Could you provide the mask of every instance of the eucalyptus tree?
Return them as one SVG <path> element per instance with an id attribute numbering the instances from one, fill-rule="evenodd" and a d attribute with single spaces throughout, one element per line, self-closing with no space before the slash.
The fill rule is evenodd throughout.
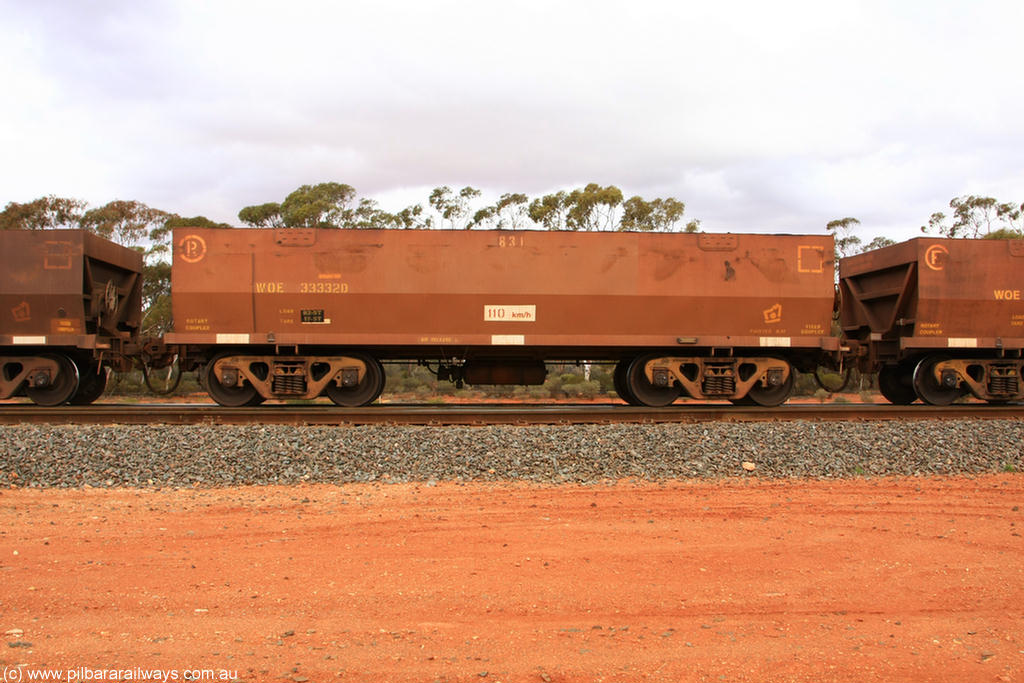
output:
<path id="1" fill-rule="evenodd" d="M 862 242 L 860 238 L 852 234 L 855 229 L 860 225 L 860 221 L 856 218 L 852 217 L 846 217 L 841 219 L 837 219 L 830 221 L 826 224 L 826 230 L 833 234 L 835 245 L 835 254 L 838 262 L 838 258 L 849 256 L 855 253 L 857 248 Z"/>
<path id="2" fill-rule="evenodd" d="M 925 233 L 936 233 L 949 238 L 1021 238 L 1024 234 L 1024 204 L 1019 205 L 1007 202 L 999 202 L 996 198 L 971 195 L 967 195 L 951 199 L 949 205 L 953 212 L 949 217 L 943 212 L 936 212 L 931 215 L 927 225 L 920 229 Z"/>
<path id="3" fill-rule="evenodd" d="M 516 230 L 524 227 L 529 223 L 528 196 L 520 193 L 504 193 L 495 204 L 481 208 L 474 215 L 470 223 L 471 227 L 495 228 L 501 230 Z"/>
<path id="4" fill-rule="evenodd" d="M 77 228 L 88 203 L 82 200 L 47 195 L 26 203 L 9 202 L 0 214 L 0 229 L 36 229 Z"/>
<path id="5" fill-rule="evenodd" d="M 617 221 L 616 209 L 623 203 L 623 195 L 620 189 L 611 185 L 603 187 L 596 183 L 591 183 L 581 189 L 577 189 L 569 193 L 567 201 L 569 207 L 566 219 L 566 227 L 570 230 L 597 231 L 612 230 L 616 229 Z"/>
<path id="6" fill-rule="evenodd" d="M 434 189 L 431 194 L 428 201 L 430 206 L 440 215 L 440 227 L 458 229 L 464 228 L 468 229 L 472 227 L 472 223 L 469 219 L 470 201 L 480 196 L 482 191 L 468 186 L 464 187 L 457 194 L 448 186 L 442 186 Z"/>
<path id="7" fill-rule="evenodd" d="M 682 218 L 685 212 L 685 203 L 671 197 L 664 199 L 658 198 L 648 201 L 639 196 L 634 196 L 623 203 L 623 211 L 619 229 L 623 231 L 671 231 Z"/>
<path id="8" fill-rule="evenodd" d="M 281 213 L 281 204 L 276 202 L 269 202 L 263 204 L 248 206 L 240 210 L 237 217 L 244 223 L 253 227 L 262 228 L 274 228 L 285 227 Z"/>

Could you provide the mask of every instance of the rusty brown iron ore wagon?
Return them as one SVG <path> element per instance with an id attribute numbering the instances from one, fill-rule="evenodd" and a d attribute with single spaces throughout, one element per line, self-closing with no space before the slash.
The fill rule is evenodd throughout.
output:
<path id="1" fill-rule="evenodd" d="M 136 350 L 141 311 L 143 255 L 82 230 L 0 231 L 0 400 L 24 394 L 40 405 L 89 404 L 105 390 L 108 366 L 123 370 L 131 367 Z"/>
<path id="2" fill-rule="evenodd" d="M 830 333 L 834 306 L 833 243 L 831 236 L 730 234 L 675 234 L 475 231 L 397 231 L 290 229 L 181 229 L 175 230 L 172 280 L 175 332 L 166 336 L 166 345 L 177 348 L 186 368 L 197 369 L 211 397 L 225 406 L 248 405 L 270 398 L 313 398 L 324 394 L 341 406 L 363 405 L 376 400 L 385 385 L 381 361 L 412 360 L 428 364 L 443 379 L 474 384 L 542 384 L 546 361 L 614 361 L 616 391 L 630 403 L 662 407 L 683 396 L 778 405 L 791 395 L 795 368 L 812 371 L 826 356 L 839 354 L 839 340 Z"/>
<path id="3" fill-rule="evenodd" d="M 1022 349 L 1024 345 L 1024 240 L 978 240 L 921 238 L 843 259 L 840 264 L 841 330 L 863 371 L 878 371 L 880 391 L 891 403 L 908 404 L 919 398 L 929 404 L 946 405 L 967 394 L 992 402 L 1024 400 Z"/>

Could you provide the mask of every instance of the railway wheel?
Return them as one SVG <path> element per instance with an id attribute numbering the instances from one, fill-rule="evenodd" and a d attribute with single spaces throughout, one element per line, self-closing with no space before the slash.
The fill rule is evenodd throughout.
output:
<path id="1" fill-rule="evenodd" d="M 202 382 L 211 398 L 221 406 L 230 407 L 240 407 L 256 405 L 262 401 L 259 392 L 250 384 L 244 383 L 239 386 L 224 386 L 216 376 L 214 369 L 216 362 L 221 358 L 228 355 L 236 355 L 225 353 L 212 359 L 201 369 Z"/>
<path id="2" fill-rule="evenodd" d="M 103 393 L 107 385 L 108 373 L 106 366 L 97 367 L 96 363 L 90 360 L 75 363 L 80 377 L 78 387 L 70 400 L 71 405 L 89 405 L 98 399 Z"/>
<path id="3" fill-rule="evenodd" d="M 366 371 L 361 381 L 355 387 L 342 387 L 332 382 L 328 384 L 324 392 L 335 404 L 345 407 L 355 407 L 367 405 L 376 400 L 382 392 L 385 385 L 385 376 L 382 365 L 375 359 L 369 356 L 353 355 L 365 363 Z"/>
<path id="4" fill-rule="evenodd" d="M 913 368 L 902 363 L 897 365 L 886 365 L 879 370 L 878 377 L 879 390 L 883 397 L 891 403 L 897 405 L 909 405 L 917 399 L 917 394 L 914 387 Z"/>
<path id="5" fill-rule="evenodd" d="M 927 404 L 939 406 L 946 406 L 952 403 L 964 393 L 958 386 L 945 386 L 934 377 L 934 369 L 937 364 L 948 359 L 945 355 L 930 355 L 922 359 L 917 365 L 913 373 L 913 386 L 918 397 Z"/>
<path id="6" fill-rule="evenodd" d="M 626 360 L 622 360 L 616 364 L 613 375 L 613 385 L 616 392 L 620 398 L 630 405 L 641 405 L 634 395 L 632 395 L 629 389 L 627 377 L 630 361 Z"/>
<path id="7" fill-rule="evenodd" d="M 44 387 L 26 387 L 26 393 L 30 399 L 38 405 L 50 407 L 61 405 L 72 399 L 79 387 L 79 376 L 78 369 L 72 360 L 65 355 L 55 354 L 43 354 L 42 357 L 55 361 L 59 369 L 56 377 L 52 378 L 50 384 Z"/>
<path id="8" fill-rule="evenodd" d="M 660 356 L 654 355 L 637 357 L 631 362 L 625 375 L 625 386 L 630 394 L 635 398 L 636 404 L 652 407 L 662 407 L 670 405 L 680 396 L 680 389 L 674 386 L 664 387 L 656 387 L 647 379 L 644 369 L 647 362 Z"/>
<path id="9" fill-rule="evenodd" d="M 773 386 L 763 386 L 759 383 L 755 384 L 748 392 L 744 398 L 749 400 L 756 405 L 766 407 L 774 407 L 780 405 L 788 400 L 792 394 L 795 382 L 795 370 L 790 366 L 787 379 L 780 384 Z"/>

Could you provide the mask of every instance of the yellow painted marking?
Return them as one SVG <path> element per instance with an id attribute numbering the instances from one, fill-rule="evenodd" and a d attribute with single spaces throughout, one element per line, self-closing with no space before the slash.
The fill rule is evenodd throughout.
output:
<path id="1" fill-rule="evenodd" d="M 298 288 L 299 293 L 306 294 L 343 294 L 348 293 L 349 289 L 348 283 L 333 281 L 314 281 L 310 282 L 300 282 Z"/>
<path id="2" fill-rule="evenodd" d="M 511 234 L 509 235 L 500 235 L 498 238 L 498 246 L 501 248 L 522 247 L 525 243 L 525 237 L 521 234 Z"/>
<path id="3" fill-rule="evenodd" d="M 813 245 L 798 245 L 798 272 L 803 273 L 819 273 L 823 272 L 825 260 L 824 251 L 824 247 Z"/>
<path id="4" fill-rule="evenodd" d="M 925 263 L 928 268 L 935 271 L 939 271 L 944 269 L 949 251 L 943 244 L 936 244 L 929 247 L 925 253 Z"/>
<path id="5" fill-rule="evenodd" d="M 14 320 L 18 322 L 27 322 L 31 320 L 31 310 L 30 305 L 27 301 L 23 301 L 11 309 Z"/>
<path id="6" fill-rule="evenodd" d="M 205 239 L 198 235 L 191 234 L 182 238 L 178 244 L 179 250 L 178 254 L 181 259 L 189 263 L 195 263 L 200 261 L 205 257 L 207 250 Z"/>
<path id="7" fill-rule="evenodd" d="M 46 251 L 44 262 L 44 269 L 49 270 L 70 270 L 73 265 L 73 252 L 71 242 L 67 241 L 45 241 Z"/>
<path id="8" fill-rule="evenodd" d="M 765 324 L 774 324 L 782 322 L 782 307 L 781 303 L 777 303 L 763 311 L 764 320 Z"/>
<path id="9" fill-rule="evenodd" d="M 536 322 L 536 305 L 496 305 L 492 304 L 484 306 L 484 321 L 489 322 Z"/>
<path id="10" fill-rule="evenodd" d="M 76 334 L 80 332 L 79 322 L 77 319 L 61 318 L 51 319 L 51 334 Z"/>

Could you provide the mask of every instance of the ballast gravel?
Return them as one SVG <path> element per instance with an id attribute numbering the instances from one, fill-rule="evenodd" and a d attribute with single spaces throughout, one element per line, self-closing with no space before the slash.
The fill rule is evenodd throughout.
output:
<path id="1" fill-rule="evenodd" d="M 919 421 L 698 423 L 643 425 L 436 427 L 386 426 L 340 427 L 249 426 L 81 426 L 20 425 L 0 427 L 0 487 L 210 487 L 300 483 L 521 480 L 542 483 L 596 483 L 622 479 L 661 480 L 688 478 L 819 478 L 904 475 L 936 475 L 1022 471 L 1024 467 L 1024 422 L 1017 420 L 962 420 Z"/>

